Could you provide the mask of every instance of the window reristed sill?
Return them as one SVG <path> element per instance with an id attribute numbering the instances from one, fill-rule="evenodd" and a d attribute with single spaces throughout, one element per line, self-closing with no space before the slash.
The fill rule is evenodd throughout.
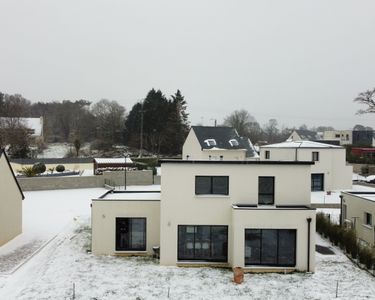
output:
<path id="1" fill-rule="evenodd" d="M 113 253 L 118 254 L 145 254 L 149 252 L 146 250 L 142 250 L 136 251 L 138 250 L 122 250 L 120 251 L 116 251 Z"/>
<path id="2" fill-rule="evenodd" d="M 363 227 L 367 229 L 371 230 L 374 228 L 370 225 L 364 224 L 362 224 Z"/>

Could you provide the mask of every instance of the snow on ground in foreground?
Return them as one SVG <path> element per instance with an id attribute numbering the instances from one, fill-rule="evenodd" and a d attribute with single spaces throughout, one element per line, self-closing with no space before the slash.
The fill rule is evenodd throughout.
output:
<path id="1" fill-rule="evenodd" d="M 204 268 L 184 268 L 160 266 L 157 261 L 149 258 L 131 257 L 95 256 L 86 252 L 90 245 L 90 238 L 89 219 L 76 220 L 74 226 L 67 229 L 37 255 L 22 269 L 8 278 L 2 279 L 7 281 L 4 288 L 0 290 L 0 299 L 71 299 L 73 282 L 75 285 L 76 299 L 167 299 L 169 294 L 169 299 L 328 299 L 335 298 L 336 282 L 339 281 L 339 288 L 338 299 L 369 299 L 375 296 L 375 278 L 355 266 L 337 249 L 332 247 L 336 255 L 326 255 L 316 254 L 316 273 L 312 274 L 299 273 L 287 274 L 245 274 L 245 280 L 243 284 L 237 285 L 232 282 L 232 272 L 226 269 Z M 317 243 L 321 245 L 329 245 L 318 236 Z"/>
<path id="2" fill-rule="evenodd" d="M 90 247 L 90 200 L 105 192 L 104 188 L 72 190 L 26 192 L 26 198 L 23 203 L 24 207 L 24 233 L 19 237 L 0 249 L 0 262 L 11 264 L 13 259 L 25 251 L 32 252 L 37 245 L 30 243 L 35 240 L 45 241 L 56 235 L 58 236 L 16 271 L 8 275 L 0 273 L 0 299 L 71 299 L 73 282 L 76 287 L 76 299 L 140 299 L 167 299 L 169 290 L 169 299 L 328 299 L 335 298 L 336 281 L 340 281 L 338 299 L 375 299 L 375 278 L 354 265 L 336 248 L 332 247 L 336 255 L 323 255 L 316 252 L 316 272 L 312 274 L 299 273 L 287 274 L 246 274 L 244 284 L 236 285 L 232 283 L 232 272 L 226 269 L 204 268 L 183 268 L 160 266 L 157 261 L 149 258 L 131 258 L 107 256 L 95 256 L 86 252 Z M 161 186 L 126 187 L 130 190 L 136 189 L 155 190 Z M 328 246 L 326 241 L 317 236 L 317 244 Z M 7 251 L 3 249 L 12 248 L 17 252 Z M 23 247 L 19 240 L 24 242 Z"/>
<path id="3" fill-rule="evenodd" d="M 107 191 L 103 188 L 94 188 L 90 189 L 55 190 L 47 191 L 42 191 L 24 192 L 25 198 L 22 203 L 23 207 L 23 230 L 22 234 L 0 248 L 0 276 L 2 272 L 9 272 L 15 267 L 26 259 L 41 246 L 60 232 L 78 216 L 88 216 L 90 213 L 90 207 L 91 199 L 101 195 Z"/>

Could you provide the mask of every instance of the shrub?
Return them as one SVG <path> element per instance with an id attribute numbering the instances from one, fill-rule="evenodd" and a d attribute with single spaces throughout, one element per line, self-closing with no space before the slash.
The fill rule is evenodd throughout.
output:
<path id="1" fill-rule="evenodd" d="M 33 167 L 23 167 L 22 169 L 18 171 L 21 174 L 27 177 L 32 177 L 36 175 L 35 171 L 34 171 Z"/>
<path id="2" fill-rule="evenodd" d="M 367 269 L 372 269 L 374 264 L 375 260 L 374 252 L 367 246 L 362 246 L 358 245 L 359 250 L 358 253 L 359 262 L 365 265 Z"/>
<path id="3" fill-rule="evenodd" d="M 64 172 L 65 170 L 65 169 L 64 165 L 57 165 L 56 167 L 56 171 L 59 172 Z"/>
<path id="4" fill-rule="evenodd" d="M 357 239 L 355 231 L 352 229 L 346 229 L 343 238 L 344 239 L 345 247 L 346 252 L 350 254 L 354 260 L 356 257 L 357 259 L 358 251 Z"/>
<path id="5" fill-rule="evenodd" d="M 35 163 L 32 167 L 32 168 L 36 174 L 40 174 L 45 172 L 46 171 L 46 167 L 44 163 L 36 162 L 38 163 Z"/>

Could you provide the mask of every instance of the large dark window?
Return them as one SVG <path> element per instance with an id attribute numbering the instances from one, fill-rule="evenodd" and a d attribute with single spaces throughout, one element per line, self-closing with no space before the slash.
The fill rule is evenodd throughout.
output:
<path id="1" fill-rule="evenodd" d="M 116 218 L 116 251 L 146 251 L 146 218 Z"/>
<path id="2" fill-rule="evenodd" d="M 196 195 L 205 194 L 211 194 L 228 195 L 229 191 L 228 182 L 229 184 L 229 177 L 227 176 L 196 176 L 195 179 L 195 193 Z"/>
<path id="3" fill-rule="evenodd" d="M 226 226 L 192 225 L 178 225 L 178 260 L 197 260 L 204 261 L 227 262 L 228 235 L 228 227 Z"/>
<path id="4" fill-rule="evenodd" d="M 245 264 L 250 265 L 284 266 L 295 266 L 296 256 L 296 230 L 292 229 L 245 229 Z"/>
<path id="5" fill-rule="evenodd" d="M 274 177 L 259 177 L 258 186 L 258 204 L 263 205 L 273 205 L 274 203 Z"/>
<path id="6" fill-rule="evenodd" d="M 324 189 L 324 174 L 320 174 L 320 173 L 318 174 L 311 174 L 311 191 L 323 191 Z"/>

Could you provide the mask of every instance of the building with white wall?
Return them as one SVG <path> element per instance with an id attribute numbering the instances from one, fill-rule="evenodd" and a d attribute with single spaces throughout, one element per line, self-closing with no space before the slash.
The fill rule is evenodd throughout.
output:
<path id="1" fill-rule="evenodd" d="M 15 177 L 5 152 L 6 151 L 0 150 L 0 246 L 1 246 L 14 238 L 18 235 L 22 233 L 22 201 L 24 198 L 22 191 Z"/>
<path id="2" fill-rule="evenodd" d="M 348 192 L 341 192 L 342 200 L 342 206 L 341 221 L 345 226 L 349 226 L 355 230 L 358 238 L 361 242 L 370 246 L 375 247 L 375 193 L 368 191 L 369 192 L 361 191 L 352 191 Z"/>
<path id="3" fill-rule="evenodd" d="M 263 161 L 311 161 L 315 163 L 311 166 L 311 191 L 328 191 L 342 189 L 351 189 L 352 185 L 352 167 L 346 165 L 346 149 L 340 146 L 309 141 L 287 141 L 282 143 L 260 146 L 260 159 Z"/>
<path id="4" fill-rule="evenodd" d="M 293 162 L 190 160 L 167 160 L 161 162 L 163 175 L 160 200 L 157 195 L 140 193 L 123 193 L 109 192 L 102 197 L 92 201 L 92 250 L 94 254 L 128 255 L 150 255 L 155 246 L 160 246 L 160 264 L 181 266 L 206 265 L 229 267 L 242 267 L 249 271 L 314 271 L 315 231 L 315 210 L 310 207 L 310 170 L 312 162 Z"/>
<path id="5" fill-rule="evenodd" d="M 230 127 L 193 126 L 192 126 L 183 146 L 182 160 L 257 160 L 259 157 L 250 140 L 245 137 L 240 137 L 235 129 Z"/>

